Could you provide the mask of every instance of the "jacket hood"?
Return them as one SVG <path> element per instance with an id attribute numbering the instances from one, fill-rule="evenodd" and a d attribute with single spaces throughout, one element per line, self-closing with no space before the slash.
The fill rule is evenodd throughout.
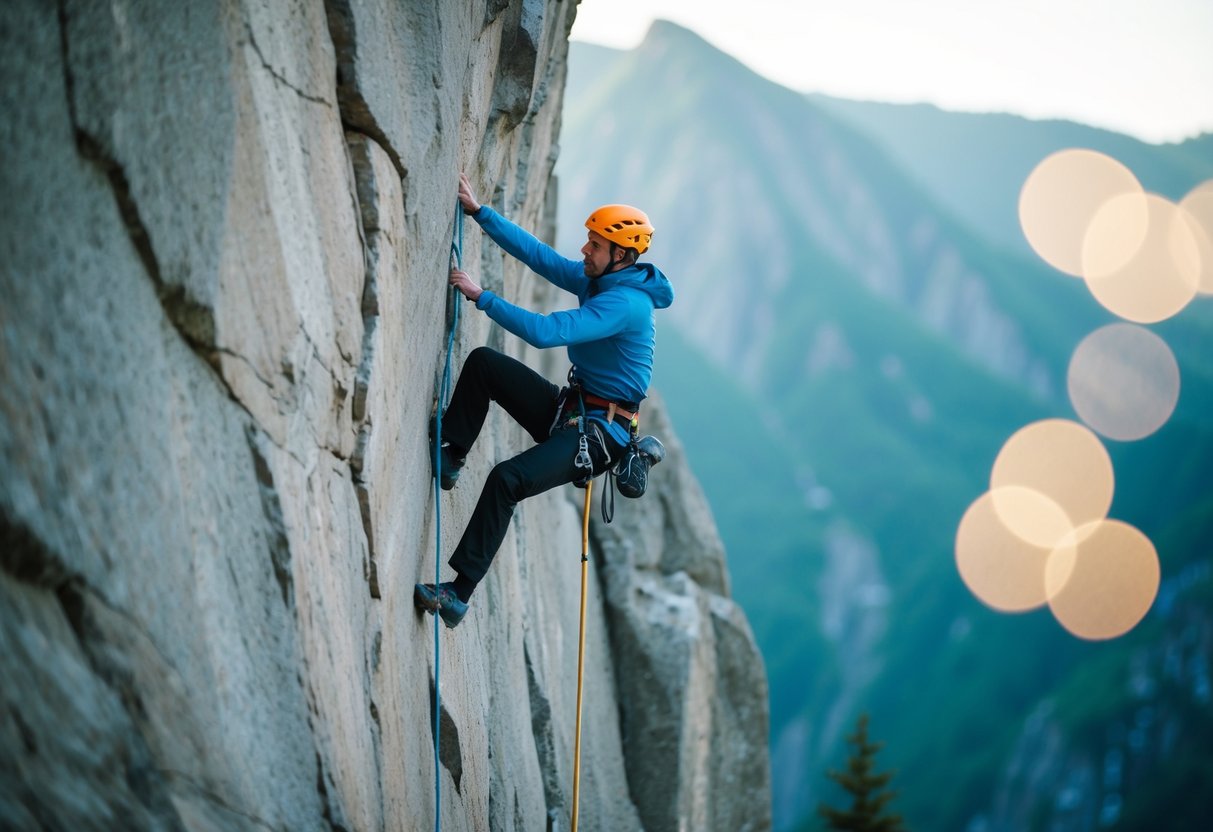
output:
<path id="1" fill-rule="evenodd" d="M 651 298 L 655 308 L 662 309 L 669 307 L 674 299 L 674 291 L 671 283 L 657 267 L 649 263 L 639 263 L 624 269 L 590 281 L 592 288 L 597 283 L 595 293 L 607 290 L 616 286 L 624 286 L 644 291 Z"/>

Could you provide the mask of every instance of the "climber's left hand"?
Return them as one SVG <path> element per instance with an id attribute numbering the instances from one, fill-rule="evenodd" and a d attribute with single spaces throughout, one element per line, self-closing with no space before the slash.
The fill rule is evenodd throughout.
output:
<path id="1" fill-rule="evenodd" d="M 474 302 L 479 300 L 483 290 L 477 283 L 473 281 L 467 273 L 457 268 L 452 268 L 449 275 L 449 284 L 458 290 L 466 299 Z"/>

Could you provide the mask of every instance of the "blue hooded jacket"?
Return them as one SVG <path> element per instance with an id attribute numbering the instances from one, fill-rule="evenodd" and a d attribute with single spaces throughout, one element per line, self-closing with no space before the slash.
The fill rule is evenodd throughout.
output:
<path id="1" fill-rule="evenodd" d="M 584 389 L 609 401 L 639 403 L 646 397 L 652 374 L 655 337 L 654 310 L 668 307 L 673 301 L 673 287 L 656 266 L 643 262 L 594 279 L 585 277 L 583 261 L 566 258 L 484 204 L 473 216 L 485 232 L 503 249 L 556 286 L 577 295 L 580 308 L 543 315 L 516 306 L 485 289 L 476 305 L 498 324 L 537 348 L 566 345 L 568 356 Z"/>

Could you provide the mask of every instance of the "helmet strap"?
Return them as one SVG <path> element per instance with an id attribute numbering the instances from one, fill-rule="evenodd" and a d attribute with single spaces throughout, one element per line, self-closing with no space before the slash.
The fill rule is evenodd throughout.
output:
<path id="1" fill-rule="evenodd" d="M 605 275 L 627 267 L 635 263 L 635 258 L 627 256 L 627 253 L 630 249 L 621 246 L 612 241 L 608 241 L 610 246 L 609 251 L 609 258 L 610 262 L 607 269 L 602 273 Z M 615 252 L 620 249 L 624 250 L 625 256 L 623 259 L 617 262 L 615 258 Z"/>

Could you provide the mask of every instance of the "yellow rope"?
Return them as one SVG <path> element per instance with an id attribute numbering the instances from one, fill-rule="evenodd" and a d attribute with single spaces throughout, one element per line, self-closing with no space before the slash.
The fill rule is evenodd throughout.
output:
<path id="1" fill-rule="evenodd" d="M 591 495 L 593 480 L 586 484 L 583 517 L 581 572 L 581 589 L 576 706 L 576 719 L 571 826 L 572 832 L 576 832 L 578 825 L 582 713 L 586 607 L 588 550 L 588 541 Z"/>

